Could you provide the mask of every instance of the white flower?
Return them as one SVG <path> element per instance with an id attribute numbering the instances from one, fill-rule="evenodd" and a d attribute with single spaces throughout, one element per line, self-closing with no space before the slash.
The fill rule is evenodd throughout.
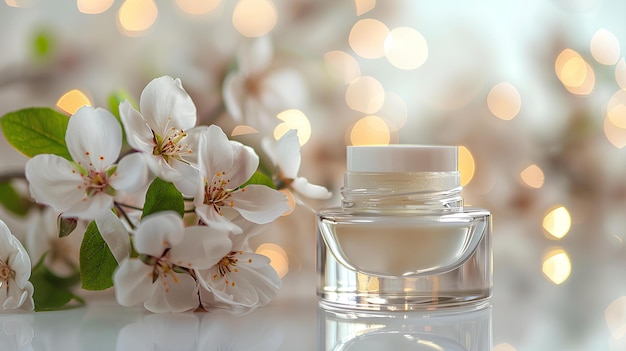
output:
<path id="1" fill-rule="evenodd" d="M 277 67 L 272 67 L 273 58 L 273 48 L 270 38 L 265 36 L 252 41 L 249 45 L 243 46 L 238 54 L 238 70 L 230 73 L 226 76 L 223 86 L 223 96 L 226 109 L 235 121 L 246 123 L 266 131 L 272 132 L 277 120 L 275 115 L 287 109 L 300 107 L 305 104 L 308 92 L 301 74 L 294 69 L 281 65 Z"/>
<path id="2" fill-rule="evenodd" d="M 258 307 L 268 304 L 277 294 L 282 282 L 275 270 L 270 265 L 270 259 L 266 256 L 244 251 L 247 246 L 247 241 L 250 236 L 258 234 L 258 226 L 246 221 L 239 221 L 240 225 L 245 230 L 242 234 L 231 235 L 232 243 L 232 250 L 222 258 L 219 262 L 209 269 L 199 271 L 199 279 L 201 284 L 200 295 L 203 307 L 208 310 L 212 307 L 227 309 L 234 314 L 246 313 Z"/>
<path id="3" fill-rule="evenodd" d="M 31 263 L 28 254 L 20 242 L 13 235 L 4 222 L 0 220 L 0 303 L 2 303 L 2 310 L 8 310 L 21 309 L 31 311 L 34 309 L 34 302 L 32 297 L 34 290 L 33 286 L 29 280 L 31 272 Z"/>
<path id="4" fill-rule="evenodd" d="M 155 313 L 172 312 L 180 312 L 194 310 L 199 306 L 199 302 L 196 281 L 192 275 L 196 269 L 207 269 L 220 260 L 232 245 L 227 232 L 212 230 L 205 226 L 195 226 L 184 228 L 182 218 L 175 212 L 167 211 L 153 214 L 144 218 L 137 229 L 134 240 L 136 250 L 140 255 L 138 259 L 130 258 L 124 259 L 114 274 L 114 280 L 117 300 L 121 305 L 130 306 L 143 302 L 146 309 Z"/>
<path id="5" fill-rule="evenodd" d="M 41 154 L 34 157 L 26 163 L 25 171 L 32 197 L 39 202 L 49 205 L 65 216 L 86 219 L 92 219 L 100 217 L 112 208 L 116 189 L 132 189 L 144 174 L 138 169 L 135 155 L 126 156 L 118 165 L 114 164 L 118 158 L 122 143 L 120 125 L 113 115 L 104 109 L 85 106 L 80 109 L 70 118 L 66 132 L 65 140 L 73 162 L 59 156 L 48 154 Z"/>
<path id="6" fill-rule="evenodd" d="M 297 130 L 291 129 L 280 138 L 276 143 L 272 143 L 269 138 L 263 140 L 263 148 L 278 169 L 279 173 L 277 176 L 279 184 L 290 188 L 297 193 L 309 198 L 318 199 L 328 199 L 333 195 L 325 187 L 309 183 L 307 179 L 303 177 L 299 177 L 298 174 L 301 163 L 300 146 L 297 134 Z"/>
<path id="7" fill-rule="evenodd" d="M 259 163 L 259 159 L 253 149 L 235 141 L 230 141 L 219 127 L 212 125 L 200 135 L 198 164 L 203 180 L 199 185 L 194 201 L 196 212 L 207 225 L 214 227 L 220 227 L 235 232 L 241 232 L 240 228 L 235 225 L 223 214 L 231 208 L 236 211 L 249 221 L 260 224 L 271 222 L 289 209 L 285 195 L 264 185 L 253 184 L 241 187 L 255 172 Z"/>
<path id="8" fill-rule="evenodd" d="M 193 151 L 189 133 L 197 132 L 193 129 L 197 119 L 195 106 L 187 92 L 183 89 L 180 79 L 174 79 L 168 76 L 162 76 L 151 81 L 143 90 L 140 99 L 140 112 L 134 109 L 127 100 L 121 103 L 119 108 L 120 116 L 126 132 L 129 145 L 140 152 L 142 156 L 141 160 L 143 165 L 148 167 L 158 177 L 174 183 L 181 192 L 186 195 L 192 195 L 195 190 L 198 179 L 198 172 L 190 163 L 187 158 Z"/>

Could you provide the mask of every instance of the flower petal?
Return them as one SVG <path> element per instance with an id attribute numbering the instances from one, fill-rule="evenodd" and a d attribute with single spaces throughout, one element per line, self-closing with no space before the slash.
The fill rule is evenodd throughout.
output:
<path id="1" fill-rule="evenodd" d="M 212 125 L 200 135 L 199 142 L 199 157 L 198 162 L 200 170 L 206 178 L 210 181 L 217 172 L 225 172 L 230 170 L 233 166 L 233 162 L 234 158 L 233 153 L 233 148 L 225 133 L 223 132 L 221 128 L 215 125 Z"/>
<path id="2" fill-rule="evenodd" d="M 173 211 L 164 211 L 155 213 L 144 217 L 135 234 L 134 243 L 137 252 L 150 255 L 156 257 L 161 257 L 165 249 L 174 247 L 183 239 L 184 227 L 182 219 L 179 214 Z"/>
<path id="3" fill-rule="evenodd" d="M 120 124 L 113 115 L 107 110 L 100 108 L 94 108 L 90 106 L 83 106 L 70 119 L 66 132 L 65 138 L 68 149 L 74 161 L 80 165 L 88 169 L 104 170 L 113 163 L 117 161 L 122 144 L 122 136 Z"/>
<path id="4" fill-rule="evenodd" d="M 129 258 L 122 261 L 114 273 L 113 278 L 117 302 L 121 305 L 126 306 L 132 306 L 145 301 L 151 292 L 152 288 L 152 267 L 145 264 L 137 259 L 131 259 Z"/>
<path id="5" fill-rule="evenodd" d="M 258 167 L 259 163 L 259 157 L 252 148 L 234 141 L 230 143 L 232 144 L 233 161 L 232 168 L 227 173 L 227 174 L 231 181 L 231 187 L 235 188 L 245 183 L 254 174 Z"/>
<path id="6" fill-rule="evenodd" d="M 196 282 L 189 274 L 184 274 L 172 273 L 165 276 L 160 276 L 156 282 L 152 294 L 144 304 L 145 308 L 154 313 L 175 313 L 195 310 L 199 305 L 199 299 L 196 287 Z"/>
<path id="7" fill-rule="evenodd" d="M 241 228 L 231 222 L 229 219 L 224 216 L 219 214 L 213 207 L 202 203 L 202 201 L 194 201 L 195 209 L 196 213 L 206 225 L 218 231 L 226 231 L 234 234 L 238 234 L 242 232 Z M 198 199 L 198 196 L 195 197 Z"/>
<path id="8" fill-rule="evenodd" d="M 177 189 L 186 197 L 193 196 L 197 188 L 198 184 L 202 179 L 198 170 L 193 166 L 185 162 L 180 161 L 172 158 L 171 163 L 171 168 L 179 174 L 179 178 L 172 180 Z"/>
<path id="9" fill-rule="evenodd" d="M 251 253 L 244 253 L 241 257 L 238 266 L 240 271 L 247 281 L 248 280 L 255 289 L 259 298 L 258 305 L 262 306 L 267 304 L 277 296 L 279 290 L 282 285 L 282 281 L 274 269 L 270 266 L 270 259 L 262 255 Z"/>
<path id="10" fill-rule="evenodd" d="M 55 210 L 62 212 L 74 205 L 76 202 L 80 202 L 85 194 L 85 190 L 81 188 L 83 181 L 81 176 L 71 163 L 65 159 L 55 155 L 43 154 L 34 157 L 27 162 L 25 166 L 25 174 L 29 184 L 30 195 L 38 202 L 52 206 Z"/>
<path id="11" fill-rule="evenodd" d="M 241 108 L 245 95 L 245 78 L 237 72 L 229 73 L 224 80 L 222 91 L 223 98 L 225 107 L 234 121 L 241 122 L 244 117 Z"/>
<path id="12" fill-rule="evenodd" d="M 226 255 L 231 251 L 232 246 L 228 231 L 213 230 L 205 226 L 193 226 L 185 228 L 183 240 L 170 250 L 170 258 L 173 263 L 181 267 L 197 269 L 207 269 L 213 266 Z"/>
<path id="13" fill-rule="evenodd" d="M 298 192 L 298 193 L 310 198 L 324 200 L 328 199 L 333 195 L 326 188 L 322 186 L 309 183 L 307 179 L 303 177 L 298 177 L 291 183 L 291 187 Z"/>
<path id="14" fill-rule="evenodd" d="M 234 202 L 234 208 L 246 219 L 255 223 L 262 224 L 271 222 L 286 212 L 290 210 L 288 205 L 286 196 L 280 192 L 263 185 L 251 184 L 240 190 L 232 193 L 231 198 Z"/>
<path id="15" fill-rule="evenodd" d="M 109 178 L 109 184 L 116 189 L 122 190 L 128 192 L 134 192 L 138 191 L 146 186 L 149 180 L 149 171 L 146 159 L 141 153 L 133 153 L 122 158 L 118 164 L 115 174 Z"/>
<path id="16" fill-rule="evenodd" d="M 105 215 L 99 218 L 96 218 L 96 225 L 101 235 L 118 263 L 129 256 L 130 252 L 130 239 L 128 231 L 125 229 L 124 225 L 118 217 L 111 211 L 107 211 Z"/>
<path id="17" fill-rule="evenodd" d="M 76 217 L 89 220 L 98 218 L 105 215 L 106 213 L 110 211 L 113 206 L 113 197 L 105 193 L 101 192 L 92 196 L 86 197 L 76 203 L 71 207 L 63 211 L 64 216 L 69 217 Z"/>
<path id="18" fill-rule="evenodd" d="M 282 173 L 282 177 L 289 179 L 293 179 L 297 178 L 301 162 L 300 147 L 299 140 L 297 134 L 297 130 L 291 129 L 284 134 L 276 143 L 276 164 Z"/>
<path id="19" fill-rule="evenodd" d="M 167 129 L 172 127 L 185 130 L 194 127 L 197 119 L 196 112 L 196 108 L 192 100 L 182 86 L 180 79 L 174 79 L 168 76 L 164 76 L 154 79 L 148 83 L 142 92 L 140 99 L 140 110 L 147 124 L 157 133 L 164 136 Z"/>
<path id="20" fill-rule="evenodd" d="M 124 100 L 119 107 L 120 118 L 124 126 L 128 143 L 133 148 L 142 152 L 151 153 L 156 145 L 153 133 L 141 114 L 133 108 L 129 101 Z"/>

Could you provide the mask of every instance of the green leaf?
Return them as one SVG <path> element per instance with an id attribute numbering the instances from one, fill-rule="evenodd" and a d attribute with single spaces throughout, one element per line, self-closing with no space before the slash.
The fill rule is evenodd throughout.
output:
<path id="1" fill-rule="evenodd" d="M 58 237 L 61 238 L 65 237 L 71 234 L 76 228 L 78 223 L 78 219 L 73 217 L 64 217 L 58 216 L 57 221 Z"/>
<path id="2" fill-rule="evenodd" d="M 30 281 L 33 285 L 34 289 L 33 298 L 35 305 L 35 311 L 46 311 L 63 309 L 73 300 L 77 301 L 79 304 L 84 305 L 85 301 L 71 291 L 72 287 L 76 285 L 80 282 L 80 276 L 78 272 L 74 275 L 67 277 L 60 277 L 51 272 L 43 263 L 46 255 L 43 255 L 32 271 Z"/>
<path id="3" fill-rule="evenodd" d="M 157 177 L 151 184 L 147 190 L 145 202 L 144 204 L 142 218 L 153 213 L 170 210 L 177 212 L 182 216 L 184 215 L 184 200 L 182 195 L 172 183 L 163 180 Z"/>
<path id="4" fill-rule="evenodd" d="M 54 46 L 54 41 L 48 30 L 42 29 L 37 32 L 33 38 L 32 47 L 33 56 L 39 60 L 44 60 L 51 56 L 53 52 Z"/>
<path id="5" fill-rule="evenodd" d="M 118 264 L 105 241 L 102 237 L 96 225 L 95 220 L 89 223 L 84 236 L 80 250 L 80 272 L 82 283 L 82 288 L 88 290 L 104 290 L 113 286 L 113 274 Z"/>
<path id="6" fill-rule="evenodd" d="M 25 216 L 33 204 L 33 203 L 26 198 L 20 195 L 15 189 L 9 180 L 4 182 L 0 182 L 0 204 L 4 206 L 8 211 L 18 216 Z"/>
<path id="7" fill-rule="evenodd" d="M 123 90 L 119 90 L 110 95 L 108 101 L 109 106 L 109 110 L 115 115 L 118 120 L 120 120 L 119 106 L 124 100 L 128 100 L 135 109 L 137 109 L 137 104 L 129 93 Z"/>
<path id="8" fill-rule="evenodd" d="M 65 140 L 65 134 L 69 120 L 68 117 L 60 113 L 49 108 L 27 108 L 20 110 L 8 113 L 0 118 L 0 125 L 7 141 L 16 149 L 28 157 L 34 157 L 35 155 L 47 153 L 54 154 L 65 158 L 71 161 L 71 157 L 67 148 Z"/>
<path id="9" fill-rule="evenodd" d="M 244 187 L 251 184 L 256 184 L 265 185 L 273 189 L 277 188 L 272 179 L 263 173 L 259 171 L 256 171 L 248 181 L 244 183 L 241 187 Z"/>

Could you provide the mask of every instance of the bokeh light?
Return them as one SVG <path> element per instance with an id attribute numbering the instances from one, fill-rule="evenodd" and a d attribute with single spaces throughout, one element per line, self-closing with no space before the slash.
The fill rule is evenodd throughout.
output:
<path id="1" fill-rule="evenodd" d="M 515 347 L 508 343 L 502 343 L 494 346 L 492 351 L 516 351 Z"/>
<path id="2" fill-rule="evenodd" d="M 126 0 L 120 7 L 117 14 L 118 27 L 121 33 L 129 37 L 139 36 L 154 24 L 158 16 L 158 9 L 153 0 Z"/>
<path id="3" fill-rule="evenodd" d="M 578 95 L 587 95 L 591 93 L 595 85 L 595 75 L 592 68 L 584 59 L 580 54 L 569 48 L 562 51 L 558 56 L 555 63 L 555 71 L 557 76 L 567 90 L 572 93 Z"/>
<path id="4" fill-rule="evenodd" d="M 20 8 L 26 8 L 35 6 L 37 2 L 37 0 L 5 0 L 6 4 L 11 7 Z"/>
<path id="5" fill-rule="evenodd" d="M 615 77 L 616 81 L 620 87 L 622 89 L 626 90 L 626 61 L 623 57 L 617 64 L 615 68 Z"/>
<path id="6" fill-rule="evenodd" d="M 545 178 L 543 171 L 537 165 L 533 164 L 524 169 L 520 174 L 522 181 L 528 186 L 532 188 L 540 188 L 543 186 Z"/>
<path id="7" fill-rule="evenodd" d="M 77 5 L 78 9 L 81 13 L 90 14 L 99 14 L 104 12 L 110 8 L 114 2 L 114 0 L 77 0 Z"/>
<path id="8" fill-rule="evenodd" d="M 606 65 L 614 65 L 620 59 L 620 43 L 616 36 L 612 32 L 602 27 L 601 29 L 597 30 L 593 36 L 590 43 L 590 50 L 593 57 L 597 62 Z"/>
<path id="9" fill-rule="evenodd" d="M 566 251 L 560 248 L 554 248 L 549 250 L 544 254 L 543 258 L 542 271 L 547 278 L 552 282 L 557 285 L 561 284 L 567 280 L 571 274 L 572 268 L 570 259 Z"/>
<path id="10" fill-rule="evenodd" d="M 400 69 L 407 70 L 417 69 L 424 64 L 428 57 L 428 47 L 427 42 L 421 33 L 414 29 L 409 27 L 399 27 L 390 31 L 385 41 L 384 50 L 385 48 L 385 56 L 392 65 Z"/>
<path id="11" fill-rule="evenodd" d="M 347 88 L 345 96 L 347 105 L 353 110 L 367 114 L 372 114 L 378 112 L 384 103 L 385 97 L 385 92 L 381 82 L 370 76 L 361 76 L 350 83 Z"/>
<path id="12" fill-rule="evenodd" d="M 613 301 L 609 305 L 605 310 L 605 319 L 610 332 L 614 339 L 620 339 L 626 335 L 626 296 L 622 296 Z"/>
<path id="13" fill-rule="evenodd" d="M 231 136 L 236 136 L 252 134 L 258 133 L 258 130 L 248 125 L 237 125 L 233 130 L 231 133 Z"/>
<path id="14" fill-rule="evenodd" d="M 189 14 L 193 15 L 197 15 L 209 13 L 215 9 L 221 4 L 221 0 L 175 0 L 180 9 Z"/>
<path id="15" fill-rule="evenodd" d="M 626 90 L 620 89 L 611 97 L 607 105 L 607 113 L 604 122 L 604 131 L 605 135 L 611 144 L 618 148 L 623 148 L 626 144 Z"/>
<path id="16" fill-rule="evenodd" d="M 350 141 L 352 145 L 386 145 L 390 143 L 391 138 L 389 128 L 385 121 L 379 117 L 371 115 L 373 116 L 366 116 L 355 123 L 350 132 Z"/>
<path id="17" fill-rule="evenodd" d="M 349 42 L 350 46 L 355 53 L 363 58 L 374 59 L 383 57 L 385 54 L 385 42 L 389 33 L 388 27 L 380 21 L 375 19 L 361 19 L 352 28 L 349 35 Z"/>
<path id="18" fill-rule="evenodd" d="M 296 129 L 300 145 L 304 145 L 310 139 L 311 133 L 311 125 L 309 120 L 305 114 L 301 111 L 296 109 L 290 109 L 282 112 L 277 115 L 277 118 L 283 121 L 274 129 L 274 136 L 276 140 L 280 139 L 286 132 L 292 129 Z"/>
<path id="19" fill-rule="evenodd" d="M 549 211 L 544 217 L 543 222 L 543 228 L 552 238 L 560 239 L 567 235 L 571 227 L 571 216 L 568 210 L 563 206 L 559 206 Z"/>
<path id="20" fill-rule="evenodd" d="M 357 16 L 360 16 L 370 11 L 375 8 L 376 4 L 376 0 L 354 0 L 355 3 L 356 13 Z"/>
<path id="21" fill-rule="evenodd" d="M 270 259 L 270 263 L 271 267 L 275 270 L 279 277 L 282 278 L 288 273 L 289 267 L 289 263 L 288 256 L 284 249 L 277 244 L 269 243 L 265 243 L 260 245 L 255 251 L 255 253 L 266 256 Z"/>
<path id="22" fill-rule="evenodd" d="M 472 154 L 468 148 L 464 146 L 458 146 L 458 167 L 460 174 L 460 178 L 461 186 L 466 186 L 471 181 L 474 176 L 475 170 L 475 162 L 474 158 Z"/>
<path id="23" fill-rule="evenodd" d="M 287 199 L 287 204 L 289 208 L 289 210 L 281 215 L 282 216 L 287 216 L 289 215 L 295 210 L 297 203 L 295 195 L 294 195 L 289 189 L 286 188 L 278 190 L 285 195 Z"/>
<path id="24" fill-rule="evenodd" d="M 82 91 L 75 89 L 67 92 L 61 96 L 58 100 L 56 104 L 57 107 L 70 115 L 73 115 L 80 108 L 84 106 L 93 106 L 90 100 Z"/>
<path id="25" fill-rule="evenodd" d="M 247 37 L 260 37 L 270 32 L 276 25 L 278 17 L 277 10 L 274 4 L 271 0 L 240 0 L 236 5 L 233 11 L 232 22 L 238 32 Z"/>
<path id="26" fill-rule="evenodd" d="M 326 66 L 332 74 L 338 77 L 343 82 L 347 84 L 353 81 L 361 75 L 360 66 L 354 57 L 343 51 L 336 50 L 327 52 L 324 56 L 324 61 Z"/>
<path id="27" fill-rule="evenodd" d="M 390 131 L 397 131 L 403 127 L 406 124 L 408 116 L 408 111 L 407 106 L 404 100 L 400 96 L 396 94 L 391 92 L 386 92 L 383 105 L 377 113 L 377 115 L 387 121 Z"/>
<path id="28" fill-rule="evenodd" d="M 521 107 L 521 96 L 515 87 L 510 82 L 502 82 L 495 85 L 490 91 L 487 98 L 487 105 L 492 114 L 501 119 L 506 120 L 511 120 L 517 116 Z"/>

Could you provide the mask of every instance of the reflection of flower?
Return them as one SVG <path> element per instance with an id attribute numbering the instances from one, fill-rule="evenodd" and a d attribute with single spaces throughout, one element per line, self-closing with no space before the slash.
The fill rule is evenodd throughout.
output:
<path id="1" fill-rule="evenodd" d="M 134 187 L 140 174 L 136 172 L 136 158 L 132 155 L 123 159 L 118 165 L 114 165 L 119 155 L 122 143 L 120 125 L 111 113 L 103 109 L 86 106 L 79 110 L 70 118 L 65 137 L 68 150 L 74 162 L 69 161 L 59 156 L 48 154 L 37 155 L 28 161 L 25 169 L 30 188 L 31 195 L 38 201 L 51 206 L 65 216 L 92 219 L 100 217 L 112 208 L 114 196 L 117 188 L 125 189 Z"/>
<path id="2" fill-rule="evenodd" d="M 300 146 L 297 134 L 297 130 L 293 129 L 283 135 L 276 143 L 272 143 L 271 139 L 267 138 L 263 140 L 264 150 L 272 160 L 274 164 L 278 169 L 277 182 L 279 186 L 283 185 L 292 189 L 303 196 L 315 199 L 329 199 L 332 195 L 325 187 L 309 183 L 307 179 L 303 177 L 299 177 L 298 174 L 301 163 Z"/>
<path id="3" fill-rule="evenodd" d="M 235 141 L 230 141 L 219 127 L 212 125 L 201 134 L 199 142 L 199 168 L 203 178 L 203 182 L 198 188 L 194 201 L 197 213 L 206 224 L 213 227 L 220 227 L 235 232 L 241 232 L 240 228 L 233 224 L 224 214 L 224 210 L 232 209 L 236 211 L 249 221 L 260 224 L 268 223 L 274 220 L 282 214 L 289 210 L 285 196 L 279 192 L 263 185 L 253 184 L 240 188 L 255 172 L 259 163 L 259 159 L 253 149 Z"/>
<path id="4" fill-rule="evenodd" d="M 148 315 L 143 317 L 141 321 L 124 326 L 118 334 L 116 350 L 121 351 L 175 350 L 183 351 L 188 350 L 200 350 L 197 346 L 198 330 L 200 322 L 197 314 L 166 314 Z"/>
<path id="5" fill-rule="evenodd" d="M 196 123 L 196 108 L 192 100 L 184 89 L 180 80 L 166 76 L 153 79 L 143 90 L 140 100 L 140 112 L 135 110 L 127 100 L 121 103 L 119 108 L 120 116 L 126 130 L 128 143 L 142 154 L 141 161 L 160 178 L 174 183 L 181 192 L 186 195 L 192 195 L 196 187 L 197 172 L 185 157 L 194 152 L 187 133 L 193 133 L 192 129 Z"/>
<path id="6" fill-rule="evenodd" d="M 265 316 L 254 314 L 243 316 L 231 316 L 224 314 L 215 315 L 220 312 L 213 314 L 207 314 L 203 316 L 199 329 L 198 345 L 198 349 L 205 350 L 238 350 L 275 351 L 282 348 L 284 340 L 284 330 L 276 323 L 268 323 Z"/>
<path id="7" fill-rule="evenodd" d="M 34 304 L 32 296 L 33 292 L 33 285 L 28 281 L 31 273 L 31 263 L 28 254 L 20 242 L 12 234 L 4 222 L 0 220 L 0 300 L 3 310 L 12 310 L 16 309 L 33 310 Z"/>
<path id="8" fill-rule="evenodd" d="M 273 54 L 273 47 L 269 37 L 262 37 L 252 41 L 249 45 L 242 47 L 238 55 L 238 70 L 230 73 L 225 79 L 223 85 L 223 93 L 226 109 L 236 122 L 244 122 L 258 128 L 270 128 L 269 131 L 273 130 L 276 120 L 276 115 L 285 109 L 297 107 L 304 104 L 308 93 L 303 78 L 296 70 L 283 66 L 279 68 L 272 68 Z"/>
<path id="9" fill-rule="evenodd" d="M 128 258 L 123 260 L 114 276 L 117 300 L 121 305 L 131 306 L 144 301 L 145 308 L 155 313 L 166 312 L 181 312 L 196 309 L 199 305 L 196 282 L 192 275 L 194 269 L 207 269 L 219 261 L 228 250 L 231 244 L 227 233 L 211 230 L 207 227 L 193 226 L 185 228 L 182 219 L 177 213 L 168 211 L 154 214 L 144 218 L 137 230 L 134 241 L 135 247 L 139 255 L 138 259 Z"/>
<path id="10" fill-rule="evenodd" d="M 10 315 L 0 316 L 0 345 L 2 345 L 2 350 L 11 351 L 34 350 L 32 343 L 34 336 L 33 319 L 33 315 L 29 314 L 12 314 Z"/>
<path id="11" fill-rule="evenodd" d="M 275 270 L 271 267 L 269 257 L 244 251 L 250 236 L 258 233 L 258 226 L 238 217 L 236 223 L 245 231 L 240 234 L 231 234 L 232 242 L 232 250 L 208 270 L 203 270 L 199 272 L 201 284 L 200 294 L 203 307 L 208 310 L 212 307 L 225 308 L 236 314 L 246 313 L 258 307 L 266 305 L 275 297 L 282 283 Z"/>

